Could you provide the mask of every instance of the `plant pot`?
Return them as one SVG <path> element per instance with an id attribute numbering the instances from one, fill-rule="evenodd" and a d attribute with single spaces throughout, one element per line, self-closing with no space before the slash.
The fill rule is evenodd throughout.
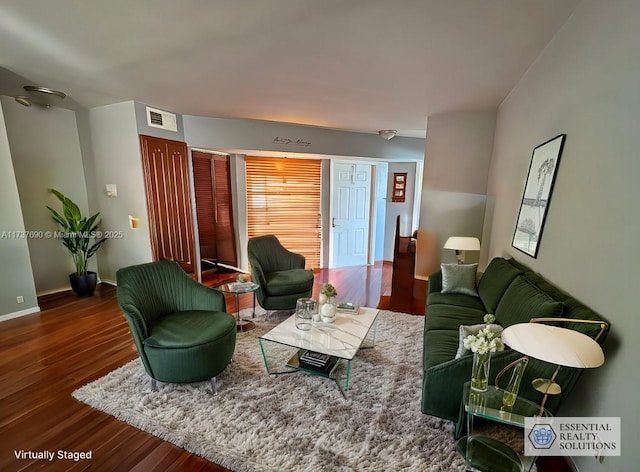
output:
<path id="1" fill-rule="evenodd" d="M 337 308 L 334 302 L 333 297 L 330 297 L 327 303 L 324 304 L 321 309 L 321 315 L 322 321 L 327 322 L 333 322 L 335 319 Z"/>
<path id="2" fill-rule="evenodd" d="M 70 275 L 69 278 L 72 290 L 80 297 L 89 296 L 93 295 L 97 284 L 97 274 L 90 271 L 83 275 L 79 275 L 76 273 Z"/>

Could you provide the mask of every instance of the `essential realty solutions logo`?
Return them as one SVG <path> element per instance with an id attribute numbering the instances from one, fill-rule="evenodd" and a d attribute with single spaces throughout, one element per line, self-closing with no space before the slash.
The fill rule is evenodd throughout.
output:
<path id="1" fill-rule="evenodd" d="M 525 456 L 592 456 L 596 457 L 605 456 L 621 456 L 620 427 L 620 417 L 557 417 L 553 418 L 537 417 L 527 417 L 525 421 Z"/>
<path id="2" fill-rule="evenodd" d="M 550 449 L 554 443 L 557 437 L 553 429 L 550 424 L 544 423 L 534 424 L 528 435 L 529 440 L 535 449 Z"/>

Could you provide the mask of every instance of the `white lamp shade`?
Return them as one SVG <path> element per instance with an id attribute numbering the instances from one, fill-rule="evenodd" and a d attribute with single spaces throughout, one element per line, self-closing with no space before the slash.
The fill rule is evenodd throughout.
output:
<path id="1" fill-rule="evenodd" d="M 478 238 L 474 237 L 457 237 L 453 236 L 448 238 L 444 246 L 445 249 L 449 249 L 471 251 L 480 251 L 480 242 Z"/>
<path id="2" fill-rule="evenodd" d="M 538 323 L 523 323 L 510 326 L 502 332 L 502 342 L 515 350 L 527 356 L 561 366 L 579 368 L 593 368 L 601 366 L 604 362 L 604 354 L 601 347 L 595 340 L 584 334 L 574 330 Z"/>

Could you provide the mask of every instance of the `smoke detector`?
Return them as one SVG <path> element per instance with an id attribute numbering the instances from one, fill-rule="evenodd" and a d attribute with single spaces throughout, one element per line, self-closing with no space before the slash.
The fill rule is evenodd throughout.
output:
<path id="1" fill-rule="evenodd" d="M 397 132 L 397 130 L 381 130 L 377 132 L 382 138 L 386 140 L 390 140 L 396 136 Z"/>

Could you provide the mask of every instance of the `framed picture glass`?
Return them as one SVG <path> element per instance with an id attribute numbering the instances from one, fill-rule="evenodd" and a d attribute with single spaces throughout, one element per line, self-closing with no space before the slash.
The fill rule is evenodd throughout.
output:
<path id="1" fill-rule="evenodd" d="M 400 203 L 405 202 L 406 194 L 406 181 L 407 173 L 394 173 L 393 182 L 393 187 L 392 202 L 398 202 Z"/>
<path id="2" fill-rule="evenodd" d="M 539 246 L 552 192 L 554 186 L 556 173 L 563 148 L 566 135 L 561 134 L 534 148 L 518 217 L 512 243 L 513 247 L 532 257 L 537 257 Z"/>

